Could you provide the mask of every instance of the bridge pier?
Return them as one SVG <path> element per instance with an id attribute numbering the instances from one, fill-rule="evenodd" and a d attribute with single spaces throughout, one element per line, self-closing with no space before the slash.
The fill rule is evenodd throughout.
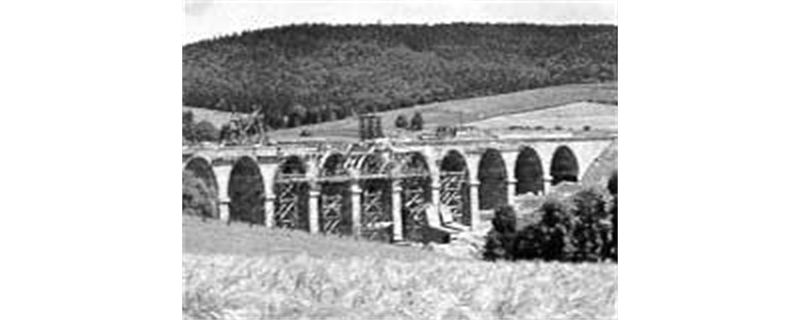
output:
<path id="1" fill-rule="evenodd" d="M 513 205 L 514 200 L 516 196 L 516 189 L 517 181 L 514 177 L 510 176 L 507 179 L 507 204 L 509 205 Z"/>
<path id="2" fill-rule="evenodd" d="M 268 195 L 265 199 L 264 205 L 265 213 L 265 226 L 268 228 L 273 228 L 275 223 L 274 222 L 274 211 L 275 211 L 274 207 L 275 201 L 276 200 L 274 195 Z"/>
<path id="3" fill-rule="evenodd" d="M 433 208 L 435 208 L 436 212 L 438 213 L 441 201 L 441 189 L 440 178 L 437 176 L 432 176 L 431 189 L 431 204 Z"/>
<path id="4" fill-rule="evenodd" d="M 552 177 L 548 174 L 543 174 L 543 194 L 541 195 L 546 195 L 550 193 L 552 189 L 552 181 L 553 181 Z"/>
<path id="5" fill-rule="evenodd" d="M 357 180 L 353 180 L 351 187 L 351 212 L 352 230 L 352 234 L 356 237 L 360 237 L 361 231 L 361 206 L 362 190 Z"/>
<path id="6" fill-rule="evenodd" d="M 401 194 L 403 189 L 399 181 L 395 180 L 396 181 L 392 181 L 391 192 L 392 190 L 391 197 L 392 204 L 391 211 L 392 209 L 393 231 L 393 241 L 402 241 L 403 239 L 402 205 Z"/>
<path id="7" fill-rule="evenodd" d="M 222 165 L 212 166 L 213 172 L 218 182 L 218 187 L 217 194 L 219 215 L 219 219 L 225 222 L 228 222 L 230 217 L 230 199 L 228 193 L 229 181 L 232 169 L 232 165 Z"/>
<path id="8" fill-rule="evenodd" d="M 313 234 L 319 232 L 319 204 L 320 190 L 317 188 L 312 188 L 309 192 L 309 206 L 308 210 L 309 228 L 309 232 Z"/>
<path id="9" fill-rule="evenodd" d="M 479 196 L 479 190 L 480 182 L 476 180 L 471 180 L 469 183 L 469 193 L 470 215 L 470 219 L 471 225 L 470 226 L 472 230 L 476 230 L 480 222 Z"/>
<path id="10" fill-rule="evenodd" d="M 230 218 L 230 199 L 226 196 L 227 197 L 220 198 L 219 201 L 218 206 L 219 214 L 219 218 L 221 221 L 228 222 Z"/>

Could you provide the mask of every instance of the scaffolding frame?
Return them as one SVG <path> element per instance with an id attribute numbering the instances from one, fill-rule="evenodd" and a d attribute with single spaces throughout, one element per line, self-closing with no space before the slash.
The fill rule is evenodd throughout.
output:
<path id="1" fill-rule="evenodd" d="M 443 206 L 448 207 L 453 216 L 454 220 L 465 225 L 470 225 L 470 218 L 468 214 L 468 206 L 467 171 L 450 171 L 448 172 L 442 172 L 441 179 L 441 190 L 440 205 Z"/>

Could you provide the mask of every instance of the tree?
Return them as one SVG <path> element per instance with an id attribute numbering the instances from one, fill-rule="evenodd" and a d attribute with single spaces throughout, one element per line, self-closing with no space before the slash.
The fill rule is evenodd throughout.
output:
<path id="1" fill-rule="evenodd" d="M 608 182 L 607 187 L 608 191 L 613 195 L 616 196 L 618 191 L 617 190 L 618 172 L 615 170 L 612 175 Z"/>
<path id="2" fill-rule="evenodd" d="M 184 111 L 182 120 L 183 124 L 183 129 L 182 134 L 184 139 L 190 142 L 193 142 L 195 138 L 194 132 L 194 128 L 195 124 L 194 123 L 193 113 L 190 111 Z"/>
<path id="3" fill-rule="evenodd" d="M 611 206 L 609 210 L 610 221 L 611 227 L 611 234 L 610 239 L 604 248 L 604 257 L 612 260 L 616 262 L 618 259 L 618 245 L 617 247 L 618 239 L 618 196 L 614 195 L 611 201 Z"/>
<path id="4" fill-rule="evenodd" d="M 492 229 L 487 235 L 484 247 L 483 258 L 490 261 L 498 259 L 514 259 L 515 255 L 514 245 L 516 236 L 516 214 L 514 208 L 508 205 L 498 207 L 495 212 L 495 216 L 492 220 Z"/>
<path id="5" fill-rule="evenodd" d="M 414 115 L 411 121 L 410 126 L 410 130 L 415 131 L 422 131 L 424 126 L 423 119 L 421 114 L 418 110 Z"/>
<path id="6" fill-rule="evenodd" d="M 571 250 L 569 237 L 571 233 L 571 226 L 568 207 L 560 201 L 555 199 L 551 199 L 543 203 L 541 207 L 542 217 L 538 222 L 523 228 L 515 239 L 514 250 L 516 259 L 540 259 L 546 261 L 565 261 L 569 256 Z"/>
<path id="7" fill-rule="evenodd" d="M 190 171 L 183 170 L 183 199 L 182 210 L 184 215 L 198 216 L 214 218 L 217 217 L 217 213 L 216 204 L 212 190 L 199 178 Z"/>
<path id="8" fill-rule="evenodd" d="M 396 128 L 403 129 L 407 128 L 409 124 L 408 121 L 404 115 L 401 114 L 397 116 L 395 123 Z"/>
<path id="9" fill-rule="evenodd" d="M 213 124 L 206 120 L 200 122 L 195 126 L 194 130 L 197 141 L 217 142 L 220 138 L 220 132 Z"/>
<path id="10" fill-rule="evenodd" d="M 574 254 L 572 258 L 577 261 L 600 261 L 603 257 L 603 252 L 607 242 L 611 241 L 611 229 L 608 222 L 606 208 L 606 203 L 600 191 L 593 189 L 584 189 L 575 194 L 571 199 L 574 209 L 573 214 L 575 225 L 572 233 L 571 240 L 575 250 Z"/>

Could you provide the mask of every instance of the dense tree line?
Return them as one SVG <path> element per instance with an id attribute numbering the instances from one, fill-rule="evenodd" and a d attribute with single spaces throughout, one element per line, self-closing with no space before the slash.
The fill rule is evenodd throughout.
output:
<path id="1" fill-rule="evenodd" d="M 273 128 L 282 128 L 340 119 L 358 113 L 390 110 L 431 102 L 503 93 L 567 83 L 592 82 L 615 80 L 617 76 L 617 27 L 608 25 L 586 25 L 552 26 L 525 24 L 489 24 L 462 23 L 439 25 L 354 25 L 334 26 L 317 24 L 289 26 L 244 32 L 190 44 L 183 47 L 183 105 L 230 111 L 250 111 L 261 109 L 265 124 Z"/>

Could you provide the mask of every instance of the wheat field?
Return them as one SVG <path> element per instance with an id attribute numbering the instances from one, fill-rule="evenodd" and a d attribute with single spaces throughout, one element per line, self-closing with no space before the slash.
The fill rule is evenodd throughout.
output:
<path id="1" fill-rule="evenodd" d="M 346 238 L 305 235 L 287 236 L 287 231 L 274 232 L 265 228 L 206 223 L 184 218 L 183 283 L 183 319 L 548 319 L 615 319 L 617 314 L 617 264 L 581 264 L 522 262 L 489 262 L 444 257 L 418 248 L 401 248 L 387 244 L 367 243 Z M 200 235 L 198 230 L 204 228 L 218 234 L 215 242 L 223 245 L 217 249 L 208 248 L 211 244 L 186 239 Z M 299 250 L 267 249 L 272 241 L 277 247 L 288 246 L 295 240 Z M 224 248 L 245 247 L 252 249 L 226 255 Z"/>

